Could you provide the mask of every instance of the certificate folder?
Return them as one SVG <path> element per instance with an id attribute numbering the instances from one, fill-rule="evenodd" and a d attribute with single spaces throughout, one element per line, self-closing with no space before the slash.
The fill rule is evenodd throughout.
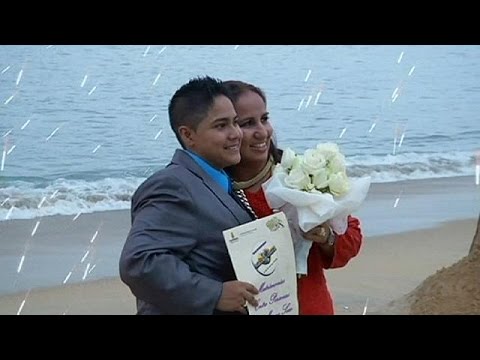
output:
<path id="1" fill-rule="evenodd" d="M 247 304 L 250 315 L 298 315 L 297 282 L 293 242 L 287 220 L 283 211 L 224 231 L 223 234 L 232 262 L 238 280 L 248 282 L 254 285 L 260 291 L 256 298 L 259 304 L 256 308 Z"/>

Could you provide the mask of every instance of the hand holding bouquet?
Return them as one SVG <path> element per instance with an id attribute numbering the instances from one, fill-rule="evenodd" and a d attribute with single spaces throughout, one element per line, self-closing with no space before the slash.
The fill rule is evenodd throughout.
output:
<path id="1" fill-rule="evenodd" d="M 300 268 L 305 268 L 301 273 L 306 273 L 306 261 L 311 244 L 300 237 L 297 227 L 306 232 L 327 221 L 336 234 L 342 235 L 346 231 L 348 224 L 348 215 L 358 209 L 368 193 L 370 185 L 370 177 L 355 179 L 347 177 L 345 158 L 336 144 L 332 143 L 319 144 L 316 148 L 306 150 L 303 155 L 296 154 L 292 149 L 288 148 L 284 151 L 281 162 L 277 165 L 270 180 L 263 185 L 266 198 L 272 208 L 284 211 L 294 229 L 295 247 L 297 258 L 297 265 L 300 261 Z"/>

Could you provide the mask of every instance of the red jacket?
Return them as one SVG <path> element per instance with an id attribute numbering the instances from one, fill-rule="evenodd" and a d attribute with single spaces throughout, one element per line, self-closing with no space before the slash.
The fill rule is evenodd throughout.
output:
<path id="1" fill-rule="evenodd" d="M 362 242 L 363 236 L 360 227 L 360 223 L 358 219 L 349 215 L 347 231 L 342 235 L 337 235 L 335 245 L 335 254 L 332 260 L 328 258 L 321 252 L 320 246 L 316 243 L 313 243 L 308 256 L 308 274 L 298 279 L 298 295 L 300 315 L 334 315 L 334 309 L 332 297 L 328 288 L 323 269 L 338 268 L 345 266 L 351 258 L 355 257 L 359 252 Z M 273 214 L 273 210 L 269 206 L 265 198 L 264 192 L 261 188 L 258 192 L 246 192 L 246 195 L 252 207 L 259 218 Z"/>

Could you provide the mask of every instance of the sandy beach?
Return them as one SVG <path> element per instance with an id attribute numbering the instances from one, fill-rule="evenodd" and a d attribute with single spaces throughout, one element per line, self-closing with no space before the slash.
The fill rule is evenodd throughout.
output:
<path id="1" fill-rule="evenodd" d="M 337 314 L 362 314 L 367 303 L 367 314 L 381 312 L 388 303 L 410 292 L 429 276 L 458 261 L 467 254 L 475 232 L 480 207 L 478 187 L 468 178 L 450 178 L 431 181 L 414 181 L 399 183 L 375 185 L 358 215 L 361 219 L 365 237 L 361 253 L 344 268 L 327 271 L 330 287 L 335 299 Z M 74 221 L 72 216 L 57 216 L 26 220 L 12 220 L 0 222 L 0 314 L 126 314 L 135 314 L 135 301 L 128 288 L 122 284 L 118 277 L 118 256 L 129 228 L 129 211 L 111 211 L 92 214 L 84 214 Z M 33 237 L 32 231 L 38 220 L 40 223 Z M 397 208 L 392 206 L 401 193 Z M 22 255 L 26 256 L 18 273 Z"/>

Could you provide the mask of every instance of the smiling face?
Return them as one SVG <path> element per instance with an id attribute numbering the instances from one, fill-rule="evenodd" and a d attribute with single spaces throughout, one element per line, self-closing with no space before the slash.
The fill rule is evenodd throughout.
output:
<path id="1" fill-rule="evenodd" d="M 185 125 L 178 128 L 179 132 L 186 147 L 200 156 L 217 168 L 222 169 L 226 167 L 238 164 L 240 161 L 240 146 L 242 139 L 242 132 L 239 127 L 237 121 L 237 115 L 232 103 L 226 96 L 220 95 L 215 98 L 214 102 L 205 118 L 201 121 L 195 129 Z"/>
<path id="2" fill-rule="evenodd" d="M 269 121 L 269 115 L 266 109 L 266 105 L 261 96 L 253 91 L 247 91 L 240 96 L 235 103 L 235 109 L 239 118 L 238 122 L 243 134 L 243 138 L 240 151 L 242 159 L 242 164 L 257 163 L 265 164 L 268 159 L 273 129 Z"/>

